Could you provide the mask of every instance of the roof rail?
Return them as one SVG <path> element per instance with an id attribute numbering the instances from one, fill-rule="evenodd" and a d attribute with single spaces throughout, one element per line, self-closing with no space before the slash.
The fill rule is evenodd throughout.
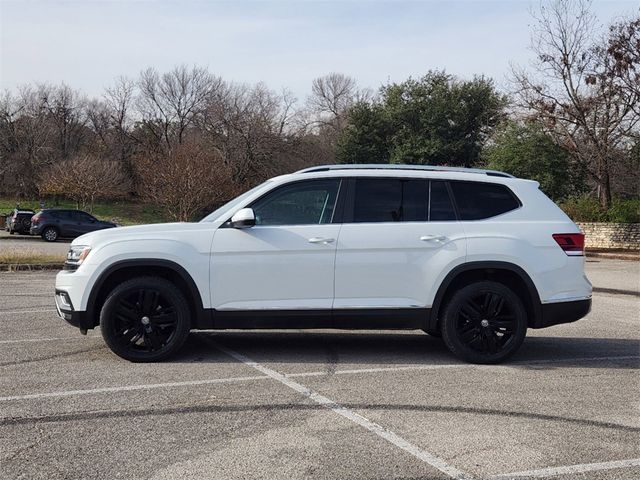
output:
<path id="1" fill-rule="evenodd" d="M 294 173 L 307 173 L 340 170 L 397 170 L 447 172 L 472 173 L 498 177 L 515 178 L 514 176 L 504 172 L 492 170 L 470 168 L 422 165 L 392 164 L 336 164 L 334 165 L 324 165 L 307 168 Z"/>

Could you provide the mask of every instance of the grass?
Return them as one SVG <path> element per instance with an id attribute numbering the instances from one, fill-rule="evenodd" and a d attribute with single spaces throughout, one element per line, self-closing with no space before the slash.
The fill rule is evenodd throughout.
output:
<path id="1" fill-rule="evenodd" d="M 52 254 L 46 254 L 32 250 L 25 249 L 7 248 L 3 247 L 0 251 L 0 264 L 43 264 L 50 263 L 63 264 L 66 258 L 64 254 L 60 254 L 56 255 Z"/>
<path id="2" fill-rule="evenodd" d="M 100 220 L 112 221 L 124 225 L 128 225 L 152 223 L 159 223 L 168 221 L 161 209 L 154 205 L 129 201 L 114 201 L 110 202 L 97 202 L 94 206 L 92 214 Z M 38 200 L 33 199 L 29 200 L 18 200 L 4 197 L 0 199 L 0 214 L 8 213 L 19 204 L 21 208 L 31 209 L 37 212 L 40 209 Z M 45 208 L 65 208 L 76 209 L 77 205 L 75 202 L 63 199 L 46 199 Z"/>

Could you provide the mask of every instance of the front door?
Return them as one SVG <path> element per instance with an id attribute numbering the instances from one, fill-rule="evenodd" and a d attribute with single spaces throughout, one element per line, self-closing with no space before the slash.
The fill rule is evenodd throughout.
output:
<path id="1" fill-rule="evenodd" d="M 320 310 L 329 312 L 333 303 L 335 254 L 340 225 L 334 217 L 341 184 L 341 179 L 322 179 L 295 182 L 275 188 L 248 206 L 254 210 L 256 225 L 249 228 L 237 229 L 225 224 L 215 232 L 212 245 L 211 286 L 212 304 L 217 311 L 278 311 Z"/>

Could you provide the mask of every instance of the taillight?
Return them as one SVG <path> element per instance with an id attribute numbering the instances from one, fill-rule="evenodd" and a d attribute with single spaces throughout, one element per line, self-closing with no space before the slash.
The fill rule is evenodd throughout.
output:
<path id="1" fill-rule="evenodd" d="M 554 239 L 566 254 L 570 256 L 584 256 L 584 233 L 564 233 L 562 234 L 554 234 L 552 235 Z"/>

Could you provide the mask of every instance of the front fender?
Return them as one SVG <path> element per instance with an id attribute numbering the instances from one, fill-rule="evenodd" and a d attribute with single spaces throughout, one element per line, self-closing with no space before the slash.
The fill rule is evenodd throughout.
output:
<path id="1" fill-rule="evenodd" d="M 113 241 L 96 249 L 89 255 L 85 264 L 81 265 L 73 275 L 83 276 L 85 280 L 85 288 L 78 303 L 80 310 L 88 310 L 92 307 L 91 300 L 95 300 L 96 293 L 100 287 L 100 283 L 116 270 L 125 266 L 139 268 L 141 275 L 145 273 L 143 268 L 153 266 L 170 268 L 180 274 L 193 288 L 201 301 L 203 308 L 209 308 L 210 304 L 209 285 L 209 275 L 210 259 L 209 242 L 201 242 L 202 246 L 171 239 L 140 239 Z"/>

